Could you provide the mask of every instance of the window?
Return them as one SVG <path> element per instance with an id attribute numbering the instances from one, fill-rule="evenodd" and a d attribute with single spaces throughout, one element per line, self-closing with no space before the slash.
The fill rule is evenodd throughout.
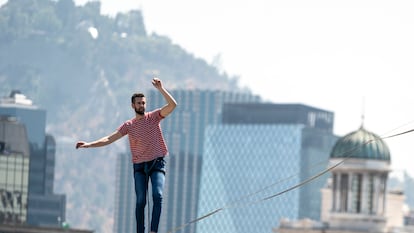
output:
<path id="1" fill-rule="evenodd" d="M 362 189 L 362 174 L 354 174 L 352 177 L 352 184 L 351 189 L 352 201 L 351 212 L 356 213 L 360 213 L 361 211 L 361 205 L 362 193 L 361 195 Z"/>
<path id="2" fill-rule="evenodd" d="M 348 189 L 349 175 L 347 174 L 341 174 L 340 185 L 340 191 L 339 189 L 340 195 L 340 212 L 347 212 L 348 208 L 347 209 L 348 201 Z"/>

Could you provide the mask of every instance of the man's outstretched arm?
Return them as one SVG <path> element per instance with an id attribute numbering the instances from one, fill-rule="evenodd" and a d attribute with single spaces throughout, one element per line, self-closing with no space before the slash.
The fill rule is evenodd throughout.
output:
<path id="1" fill-rule="evenodd" d="M 80 148 L 99 147 L 105 146 L 112 143 L 117 140 L 124 136 L 118 131 L 116 131 L 111 134 L 101 138 L 95 141 L 89 142 L 82 141 L 78 141 L 76 145 L 76 149 Z"/>

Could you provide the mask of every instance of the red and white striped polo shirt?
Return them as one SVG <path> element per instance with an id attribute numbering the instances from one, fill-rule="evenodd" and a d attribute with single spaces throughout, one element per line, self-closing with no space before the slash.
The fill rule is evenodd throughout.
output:
<path id="1" fill-rule="evenodd" d="M 168 154 L 168 150 L 164 139 L 162 133 L 160 122 L 163 118 L 160 113 L 160 108 L 151 112 L 146 112 L 143 118 L 139 119 L 134 118 L 123 123 L 117 130 L 123 135 L 128 134 L 131 153 L 132 153 L 132 163 L 138 163 L 150 161 L 160 157 L 166 156 Z"/>

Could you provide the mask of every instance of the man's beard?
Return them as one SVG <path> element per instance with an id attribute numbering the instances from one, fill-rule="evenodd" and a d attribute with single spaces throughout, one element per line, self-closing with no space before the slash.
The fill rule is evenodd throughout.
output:
<path id="1" fill-rule="evenodd" d="M 136 113 L 136 114 L 140 115 L 144 115 L 145 111 L 145 108 L 141 108 L 141 109 L 134 108 L 134 109 Z"/>

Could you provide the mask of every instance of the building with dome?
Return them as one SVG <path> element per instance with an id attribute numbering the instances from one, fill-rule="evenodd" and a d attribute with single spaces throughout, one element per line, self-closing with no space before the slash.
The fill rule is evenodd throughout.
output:
<path id="1" fill-rule="evenodd" d="M 339 139 L 333 148 L 330 157 L 330 166 L 343 163 L 332 171 L 332 183 L 329 188 L 325 191 L 323 196 L 324 200 L 331 199 L 329 203 L 323 203 L 326 207 L 331 206 L 330 211 L 323 213 L 321 220 L 328 222 L 331 227 L 338 228 L 351 228 L 361 230 L 370 230 L 381 231 L 386 224 L 385 206 L 386 202 L 386 187 L 388 174 L 390 171 L 390 153 L 386 143 L 373 133 L 366 130 L 361 126 L 358 130 L 350 133 Z"/>
<path id="2" fill-rule="evenodd" d="M 306 232 L 333 232 L 338 233 L 345 232 L 349 233 L 366 232 L 414 232 L 413 229 L 404 228 L 403 215 L 404 194 L 400 191 L 387 190 L 387 185 L 388 175 L 391 170 L 391 158 L 389 149 L 385 142 L 377 135 L 367 130 L 362 126 L 357 130 L 352 132 L 338 139 L 333 148 L 330 154 L 330 159 L 328 168 L 331 169 L 331 176 L 326 185 L 321 191 L 322 195 L 321 217 L 319 222 L 308 219 L 304 219 L 297 221 L 281 220 L 278 228 L 273 229 L 273 232 L 282 233 L 290 233 L 303 232 L 306 228 Z"/>

